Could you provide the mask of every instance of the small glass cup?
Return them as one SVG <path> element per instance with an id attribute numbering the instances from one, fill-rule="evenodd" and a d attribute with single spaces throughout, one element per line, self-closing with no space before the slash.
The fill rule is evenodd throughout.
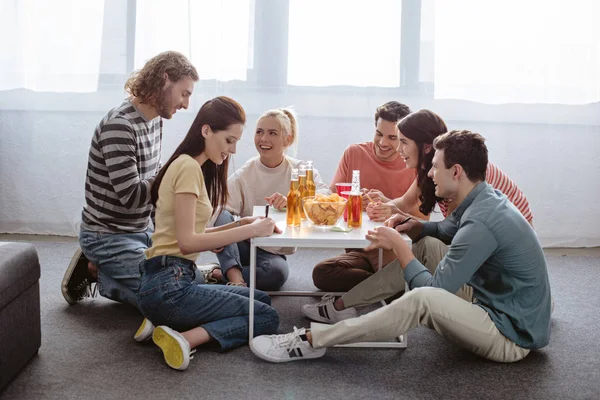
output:
<path id="1" fill-rule="evenodd" d="M 346 199 L 348 199 L 350 195 L 353 192 L 349 191 L 344 191 L 338 194 L 340 195 L 340 196 Z M 344 222 L 347 222 L 348 220 L 348 210 L 347 206 L 344 210 L 343 219 L 344 217 Z"/>
<path id="2" fill-rule="evenodd" d="M 349 194 L 351 190 L 352 184 L 350 183 L 336 183 L 336 188 L 337 194 L 344 198 L 348 199 Z M 347 209 L 345 209 L 344 211 L 343 218 L 344 216 L 344 221 L 347 222 Z"/>

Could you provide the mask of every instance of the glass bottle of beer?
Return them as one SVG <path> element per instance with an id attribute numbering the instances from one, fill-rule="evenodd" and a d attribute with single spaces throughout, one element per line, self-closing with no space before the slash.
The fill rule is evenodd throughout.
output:
<path id="1" fill-rule="evenodd" d="M 313 173 L 314 173 L 312 162 L 313 161 L 306 161 L 306 177 L 307 181 L 306 185 L 308 190 L 308 196 L 315 196 L 316 192 L 316 186 L 314 181 L 314 177 Z"/>
<path id="2" fill-rule="evenodd" d="M 352 179 L 352 187 L 351 192 L 348 198 L 347 205 L 347 223 L 348 227 L 356 228 L 360 228 L 362 225 L 362 196 L 360 190 L 360 170 L 353 170 Z"/>
<path id="3" fill-rule="evenodd" d="M 304 209 L 304 199 L 308 196 L 307 181 L 307 175 L 306 170 L 304 166 L 302 166 L 299 171 L 299 190 L 301 199 L 300 210 L 301 219 L 306 221 L 306 217 Z"/>
<path id="4" fill-rule="evenodd" d="M 301 223 L 300 207 L 301 203 L 301 198 L 299 190 L 298 173 L 298 169 L 293 169 L 292 171 L 290 183 L 290 189 L 287 195 L 287 215 L 286 213 L 287 226 L 296 227 L 300 227 Z"/>

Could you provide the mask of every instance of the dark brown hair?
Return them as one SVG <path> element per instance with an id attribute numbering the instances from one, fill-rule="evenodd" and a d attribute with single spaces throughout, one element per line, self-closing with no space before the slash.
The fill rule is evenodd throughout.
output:
<path id="1" fill-rule="evenodd" d="M 377 108 L 374 116 L 376 125 L 380 118 L 386 121 L 390 122 L 395 123 L 409 114 L 411 111 L 409 107 L 403 104 L 396 101 L 390 101 L 382 105 Z"/>
<path id="2" fill-rule="evenodd" d="M 131 96 L 139 99 L 141 103 L 147 104 L 156 107 L 162 90 L 165 84 L 165 72 L 171 82 L 176 82 L 188 75 L 195 82 L 199 80 L 199 76 L 195 68 L 187 58 L 181 53 L 174 51 L 166 51 L 148 60 L 142 69 L 133 73 L 125 83 L 125 89 Z"/>
<path id="3" fill-rule="evenodd" d="M 431 168 L 434 151 L 425 152 L 425 144 L 431 145 L 436 137 L 445 133 L 448 131 L 446 124 L 440 116 L 429 110 L 423 109 L 409 115 L 398 122 L 397 127 L 402 134 L 416 143 L 418 150 L 417 185 L 419 189 L 419 198 L 420 202 L 419 211 L 427 216 L 434 209 L 436 202 L 442 200 L 435 195 L 435 186 L 432 180 L 427 175 Z"/>
<path id="4" fill-rule="evenodd" d="M 469 180 L 473 182 L 484 181 L 486 178 L 486 173 L 488 162 L 488 152 L 485 140 L 480 134 L 465 130 L 453 130 L 436 138 L 433 143 L 435 150 L 444 150 L 444 162 L 446 169 L 450 168 L 454 165 L 459 164 L 464 170 Z"/>
<path id="5" fill-rule="evenodd" d="M 200 155 L 205 149 L 205 138 L 201 132 L 203 126 L 208 125 L 213 132 L 223 131 L 233 124 L 245 124 L 246 120 L 245 111 L 239 103 L 229 97 L 219 96 L 208 101 L 202 106 L 194 120 L 186 136 L 165 165 L 161 168 L 151 188 L 151 202 L 155 207 L 158 200 L 158 193 L 160 185 L 165 173 L 173 161 L 183 153 L 193 157 Z M 219 206 L 226 204 L 228 196 L 227 183 L 229 157 L 220 166 L 209 160 L 203 163 L 202 170 L 207 190 L 213 209 L 213 214 Z"/>

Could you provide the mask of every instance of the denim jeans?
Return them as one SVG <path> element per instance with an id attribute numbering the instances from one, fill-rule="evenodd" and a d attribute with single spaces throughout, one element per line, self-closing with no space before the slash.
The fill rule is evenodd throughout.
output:
<path id="1" fill-rule="evenodd" d="M 232 349 L 248 342 L 249 289 L 245 287 L 201 284 L 194 281 L 195 270 L 193 261 L 173 256 L 157 256 L 143 262 L 140 267 L 141 281 L 138 296 L 141 313 L 155 325 L 166 325 L 180 332 L 202 326 L 220 345 L 222 350 Z M 279 324 L 279 318 L 275 309 L 270 306 L 270 298 L 266 293 L 255 290 L 255 304 L 254 335 L 275 334 Z"/>
<path id="2" fill-rule="evenodd" d="M 115 234 L 81 230 L 79 237 L 80 246 L 83 253 L 98 269 L 98 290 L 101 295 L 112 300 L 132 305 L 138 309 L 137 292 L 140 281 L 139 265 L 145 258 L 144 251 L 152 245 L 152 230 L 148 228 L 145 232 L 137 233 L 123 233 Z"/>
<path id="3" fill-rule="evenodd" d="M 280 289 L 287 279 L 289 274 L 289 266 L 285 256 L 271 253 L 257 247 L 256 256 L 256 288 L 263 290 L 276 290 Z M 246 240 L 226 246 L 217 256 L 225 279 L 227 271 L 233 267 L 240 268 L 245 282 L 249 282 L 250 248 L 250 241 Z M 220 226 L 225 225 L 234 221 L 233 217 L 229 212 L 224 210 L 220 214 L 216 220 L 214 226 Z"/>

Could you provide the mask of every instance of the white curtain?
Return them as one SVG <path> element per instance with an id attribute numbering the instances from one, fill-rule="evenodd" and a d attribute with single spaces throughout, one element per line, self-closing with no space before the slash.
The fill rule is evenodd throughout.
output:
<path id="1" fill-rule="evenodd" d="M 491 104 L 514 103 L 539 103 L 582 104 L 600 101 L 600 25 L 597 20 L 600 15 L 600 2 L 596 0 L 505 0 L 501 1 L 454 0 L 435 2 L 435 98 L 462 99 Z"/>
<path id="2" fill-rule="evenodd" d="M 167 50 L 179 50 L 192 60 L 200 75 L 190 107 L 165 123 L 163 157 L 168 157 L 185 134 L 204 99 L 225 94 L 241 102 L 249 116 L 246 131 L 251 133 L 256 117 L 269 108 L 294 105 L 300 119 L 298 158 L 313 159 L 325 181 L 331 179 L 343 150 L 349 144 L 372 139 L 374 109 L 388 100 L 402 101 L 413 109 L 428 108 L 440 113 L 451 129 L 463 128 L 478 131 L 487 138 L 491 159 L 523 189 L 533 207 L 535 228 L 545 246 L 600 246 L 600 210 L 594 202 L 600 195 L 600 185 L 595 184 L 600 173 L 597 150 L 600 146 L 600 25 L 595 20 L 600 13 L 598 0 L 246 0 L 0 0 L 0 163 L 0 232 L 76 234 L 82 205 L 86 163 L 92 131 L 102 116 L 124 98 L 123 86 L 127 75 L 157 53 Z M 257 154 L 247 132 L 234 159 L 236 167 Z M 569 210 L 574 206 L 583 212 L 574 214 Z"/>
<path id="3" fill-rule="evenodd" d="M 104 0 L 87 0 L 83 1 L 71 0 L 1 0 L 0 5 L 0 80 L 0 90 L 6 90 L 23 88 L 41 92 L 92 92 L 97 91 L 100 62 Z"/>
<path id="4" fill-rule="evenodd" d="M 246 73 L 252 41 L 250 34 L 252 12 L 250 0 L 193 1 L 183 0 L 156 0 L 152 1 L 138 1 L 136 17 L 135 68 L 141 68 L 148 59 L 161 52 L 169 49 L 179 51 L 186 55 L 196 66 L 201 79 L 213 79 L 221 81 L 246 80 Z M 172 21 L 166 25 L 164 21 Z"/>
<path id="5" fill-rule="evenodd" d="M 335 86 L 339 85 L 365 87 L 398 87 L 400 83 L 400 19 L 402 2 L 394 0 L 363 1 L 359 0 L 332 0 L 328 1 L 314 0 L 291 0 L 289 16 L 288 73 L 288 84 L 299 86 Z"/>

